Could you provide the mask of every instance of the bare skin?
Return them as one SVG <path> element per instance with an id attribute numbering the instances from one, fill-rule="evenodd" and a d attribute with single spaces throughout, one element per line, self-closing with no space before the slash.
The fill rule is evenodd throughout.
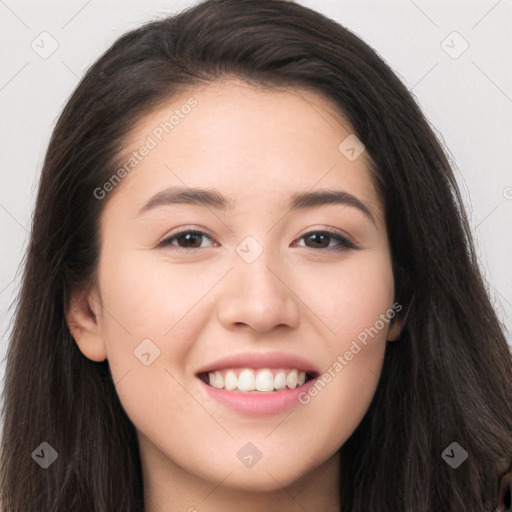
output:
<path id="1" fill-rule="evenodd" d="M 345 355 L 362 332 L 373 326 L 394 306 L 394 286 L 390 252 L 382 208 L 370 178 L 366 152 L 352 161 L 337 147 L 352 131 L 328 100 L 310 91 L 262 89 L 232 79 L 190 89 L 149 114 L 132 128 L 126 151 L 127 158 L 151 137 L 158 143 L 109 194 L 101 220 L 101 248 L 97 281 L 86 293 L 74 292 L 67 321 L 82 353 L 94 362 L 108 359 L 118 395 L 138 434 L 142 461 L 146 512 L 313 511 L 339 511 L 339 450 L 366 413 L 379 380 L 386 344 L 399 336 L 400 322 L 386 321 L 354 356 Z M 276 414 L 249 417 L 214 400 L 196 374 L 200 368 L 229 354 L 289 353 L 307 359 L 322 375 L 330 370 L 331 379 L 314 397 Z M 156 193 L 173 186 L 214 189 L 234 203 L 232 209 L 223 211 L 211 205 L 164 204 L 139 212 Z M 334 189 L 351 195 L 367 207 L 369 214 L 352 204 L 326 204 L 290 210 L 292 193 Z M 154 129 L 192 96 L 198 104 L 158 141 Z M 236 454 L 250 441 L 262 456 L 252 467 L 247 467 Z M 152 340 L 145 351 L 158 356 L 147 366 L 134 353 L 143 340 Z M 163 247 L 158 243 L 185 229 L 206 232 L 193 239 L 175 238 Z M 250 236 L 252 245 L 241 245 L 257 257 L 249 264 L 236 249 Z M 335 238 L 337 232 L 358 248 L 345 246 Z M 345 362 L 340 371 L 332 370 L 340 355 Z M 328 230 L 335 234 L 325 237 L 310 235 Z"/>

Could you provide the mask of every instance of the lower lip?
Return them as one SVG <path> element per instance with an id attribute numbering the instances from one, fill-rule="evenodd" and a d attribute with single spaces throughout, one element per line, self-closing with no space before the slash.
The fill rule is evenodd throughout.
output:
<path id="1" fill-rule="evenodd" d="M 302 405 L 299 401 L 299 396 L 307 393 L 309 388 L 314 385 L 316 379 L 311 380 L 297 388 L 271 392 L 250 392 L 230 391 L 223 389 L 216 388 L 205 383 L 199 379 L 200 383 L 208 395 L 224 406 L 231 409 L 240 414 L 251 416 L 267 416 L 276 415 L 297 406 Z"/>

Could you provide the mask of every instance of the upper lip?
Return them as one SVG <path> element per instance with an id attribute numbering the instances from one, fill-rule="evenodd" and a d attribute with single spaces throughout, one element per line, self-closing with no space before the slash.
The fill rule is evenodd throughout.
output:
<path id="1" fill-rule="evenodd" d="M 232 368 L 251 368 L 255 369 L 264 368 L 288 368 L 297 369 L 316 376 L 320 372 L 313 363 L 298 355 L 294 354 L 271 352 L 262 353 L 260 352 L 248 352 L 244 353 L 230 355 L 206 364 L 197 370 L 197 374 Z"/>

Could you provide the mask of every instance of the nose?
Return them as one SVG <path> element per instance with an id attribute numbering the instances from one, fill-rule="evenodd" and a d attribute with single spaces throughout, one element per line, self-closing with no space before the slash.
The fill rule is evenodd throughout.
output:
<path id="1" fill-rule="evenodd" d="M 298 327 L 300 319 L 300 300 L 293 292 L 293 283 L 289 272 L 285 272 L 282 266 L 276 263 L 276 259 L 269 260 L 267 253 L 263 252 L 255 262 L 247 263 L 240 258 L 235 263 L 235 267 L 229 274 L 224 284 L 217 310 L 218 321 L 228 330 L 245 326 L 261 333 L 267 332 L 278 326 Z"/>

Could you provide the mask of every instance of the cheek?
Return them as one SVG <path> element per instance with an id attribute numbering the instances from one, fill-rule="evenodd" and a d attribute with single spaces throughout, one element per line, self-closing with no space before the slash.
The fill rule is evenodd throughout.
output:
<path id="1" fill-rule="evenodd" d="M 186 365 L 188 355 L 202 325 L 195 315 L 199 309 L 193 307 L 214 283 L 214 275 L 208 279 L 191 279 L 191 271 L 185 272 L 183 265 L 174 265 L 149 257 L 142 251 L 125 250 L 112 260 L 116 264 L 109 264 L 107 259 L 100 266 L 99 280 L 104 307 L 102 331 L 107 350 L 107 357 L 118 396 L 132 422 L 142 431 L 151 432 L 155 427 L 155 421 L 172 422 L 174 429 L 179 432 L 187 430 L 187 416 L 177 416 L 172 412 L 193 408 L 195 404 L 184 386 L 183 369 Z"/>
<path id="2" fill-rule="evenodd" d="M 200 333 L 201 321 L 197 316 L 201 310 L 200 301 L 222 276 L 222 269 L 203 270 L 199 273 L 199 266 L 193 268 L 148 257 L 143 251 L 126 251 L 109 260 L 117 262 L 111 265 L 107 259 L 100 266 L 99 279 L 104 309 L 102 325 L 102 331 L 114 380 L 120 379 L 130 370 L 133 376 L 141 370 L 146 373 L 141 377 L 145 387 L 149 387 L 148 376 L 158 367 L 162 373 L 166 368 L 184 367 L 189 352 Z M 151 365 L 143 366 L 149 360 Z M 149 352 L 150 356 L 141 356 Z"/>
<path id="3" fill-rule="evenodd" d="M 323 266 L 317 263 L 317 267 L 311 269 L 303 267 L 300 273 L 303 277 L 296 276 L 295 291 L 321 323 L 323 330 L 331 341 L 331 345 L 342 344 L 335 348 L 342 349 L 344 343 L 357 337 L 359 333 L 372 326 L 393 304 L 394 284 L 391 262 L 386 252 L 354 253 L 346 260 Z M 388 323 L 383 330 L 385 338 L 388 328 Z"/>
<path id="4" fill-rule="evenodd" d="M 153 337 L 161 340 L 172 331 L 180 328 L 182 320 L 186 318 L 198 302 L 219 279 L 222 274 L 222 269 L 210 268 L 205 265 L 195 266 L 179 264 L 148 256 L 142 251 L 127 251 L 118 257 L 115 265 L 106 264 L 100 267 L 100 283 L 107 320 L 103 327 L 107 335 L 107 340 L 114 338 L 108 335 L 108 329 L 124 329 L 125 333 L 129 332 L 134 342 L 137 337 Z M 192 327 L 189 322 L 186 327 Z"/>
<path id="5" fill-rule="evenodd" d="M 324 269 L 314 277 L 315 286 L 303 290 L 304 301 L 321 321 L 324 342 L 321 348 L 326 356 L 320 377 L 314 387 L 301 397 L 301 402 L 308 410 L 308 415 L 324 418 L 319 427 L 325 439 L 337 439 L 340 445 L 350 436 L 362 419 L 370 404 L 378 384 L 383 363 L 390 322 L 395 315 L 393 307 L 394 285 L 390 259 L 385 256 L 365 255 L 360 254 L 359 257 L 330 269 Z"/>

